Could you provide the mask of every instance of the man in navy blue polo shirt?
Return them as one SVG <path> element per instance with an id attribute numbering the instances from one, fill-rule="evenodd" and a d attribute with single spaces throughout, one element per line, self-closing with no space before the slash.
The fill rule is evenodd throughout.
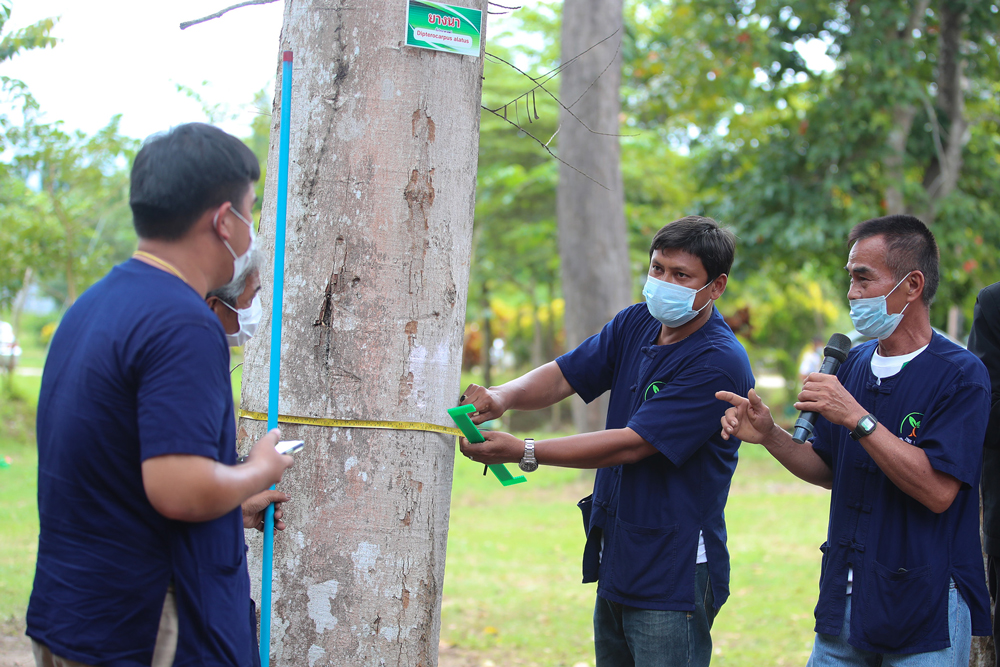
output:
<path id="1" fill-rule="evenodd" d="M 983 443 L 990 406 L 989 377 L 978 358 L 932 330 L 928 312 L 939 281 L 938 250 L 932 233 L 913 216 L 894 215 L 859 223 L 848 236 L 851 248 L 846 268 L 851 280 L 848 296 L 856 329 L 874 339 L 853 349 L 835 376 L 813 373 L 808 376 L 794 408 L 819 413 L 813 440 L 799 445 L 772 420 L 768 409 L 752 391 L 746 399 L 721 390 L 719 397 L 733 404 L 721 421 L 724 436 L 763 444 L 793 475 L 832 490 L 828 536 L 824 546 L 811 666 L 848 665 L 939 666 L 964 667 L 968 664 L 972 635 L 990 635 L 989 599 L 985 584 L 979 534 L 979 480 Z"/>
<path id="2" fill-rule="evenodd" d="M 692 216 L 665 225 L 652 240 L 644 304 L 631 305 L 576 349 L 504 386 L 485 388 L 471 384 L 462 400 L 476 405 L 475 423 L 499 417 L 508 409 L 532 410 L 546 407 L 576 393 L 588 403 L 610 390 L 606 430 L 537 442 L 521 440 L 502 432 L 486 432 L 483 444 L 461 440 L 462 453 L 480 463 L 520 462 L 521 470 L 532 471 L 539 464 L 598 469 L 592 497 L 581 501 L 587 534 L 583 568 L 584 582 L 598 581 L 594 620 L 597 667 L 673 665 L 709 665 L 711 658 L 710 626 L 729 593 L 729 563 L 723 512 L 736 463 L 738 442 L 721 438 L 717 425 L 727 406 L 715 398 L 717 383 L 743 394 L 754 385 L 747 354 L 713 304 L 724 292 L 735 251 L 735 238 L 711 219 Z"/>
<path id="3" fill-rule="evenodd" d="M 82 295 L 63 317 L 46 359 L 37 417 L 39 460 L 38 498 L 40 530 L 35 579 L 26 617 L 37 665 L 175 666 L 202 665 L 241 667 L 252 663 L 254 654 L 241 503 L 279 480 L 293 459 L 276 453 L 277 429 L 256 443 L 246 463 L 236 466 L 235 420 L 228 368 L 228 346 L 222 324 L 204 302 L 205 294 L 233 280 L 250 260 L 254 234 L 250 217 L 259 167 L 253 153 L 237 139 L 209 125 L 187 124 L 149 139 L 136 156 L 132 171 L 130 197 L 139 250 Z"/>

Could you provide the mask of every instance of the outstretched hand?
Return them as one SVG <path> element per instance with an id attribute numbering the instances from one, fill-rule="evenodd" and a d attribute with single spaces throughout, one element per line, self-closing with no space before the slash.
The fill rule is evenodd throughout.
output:
<path id="1" fill-rule="evenodd" d="M 715 394 L 716 398 L 731 403 L 733 407 L 727 409 L 721 421 L 723 439 L 727 440 L 732 436 L 749 443 L 762 444 L 775 427 L 770 411 L 752 388 L 746 398 L 729 391 L 720 391 Z"/>
<path id="2" fill-rule="evenodd" d="M 477 410 L 469 416 L 475 425 L 498 418 L 503 415 L 506 409 L 498 392 L 493 389 L 474 384 L 470 384 L 459 401 L 459 405 L 473 404 Z"/>
<path id="3" fill-rule="evenodd" d="M 498 431 L 483 431 L 484 442 L 476 443 L 470 443 L 466 438 L 461 437 L 459 442 L 461 451 L 466 457 L 475 462 L 491 465 L 494 464 L 513 463 L 519 462 L 523 458 L 525 447 L 525 441 L 509 434 Z"/>

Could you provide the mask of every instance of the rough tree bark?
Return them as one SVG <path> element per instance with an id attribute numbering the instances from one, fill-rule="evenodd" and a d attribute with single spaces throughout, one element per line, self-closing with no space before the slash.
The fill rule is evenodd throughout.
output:
<path id="1" fill-rule="evenodd" d="M 903 191 L 907 142 L 918 107 L 912 100 L 906 100 L 897 104 L 892 110 L 893 126 L 888 135 L 887 142 L 888 151 L 883 163 L 890 180 L 885 193 L 886 208 L 887 214 L 901 214 L 906 212 L 906 204 Z M 913 31 L 924 29 L 926 13 L 930 0 L 918 0 L 912 9 L 907 24 L 898 33 L 893 30 L 886 37 L 887 41 L 897 40 L 907 47 L 912 47 L 914 41 Z"/>
<path id="2" fill-rule="evenodd" d="M 619 141 L 617 134 L 619 130 L 621 63 L 619 46 L 623 22 L 623 0 L 565 0 L 562 19 L 561 60 L 565 63 L 618 31 L 615 35 L 581 57 L 561 73 L 560 98 L 573 114 L 562 109 L 558 139 L 559 156 L 567 164 L 561 164 L 557 192 L 557 211 L 562 284 L 566 307 L 564 316 L 567 348 L 571 349 L 596 332 L 619 311 L 631 303 L 631 279 L 628 255 Z M 574 425 L 579 432 L 603 429 L 607 405 L 605 400 L 596 401 L 589 406 L 574 398 Z"/>
<path id="3" fill-rule="evenodd" d="M 286 263 L 279 413 L 292 416 L 448 424 L 446 409 L 458 399 L 478 149 L 482 59 L 403 47 L 406 3 L 375 0 L 286 0 L 280 49 L 294 51 Z M 283 424 L 283 437 L 307 441 L 280 487 L 294 498 L 285 508 L 286 530 L 274 538 L 272 664 L 317 667 L 325 665 L 436 666 L 455 437 L 424 431 L 378 430 Z M 279 103 L 275 98 L 261 240 L 264 320 L 246 350 L 241 408 L 264 413 L 267 408 Z M 241 418 L 238 441 L 242 452 L 264 433 L 265 423 Z M 261 540 L 257 533 L 250 538 L 250 564 L 255 596 L 259 596 Z M 467 4 L 486 11 L 485 0 L 468 0 Z"/>

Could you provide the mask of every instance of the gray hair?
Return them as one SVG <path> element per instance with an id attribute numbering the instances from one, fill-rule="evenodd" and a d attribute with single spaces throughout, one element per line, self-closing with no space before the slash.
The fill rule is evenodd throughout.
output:
<path id="1" fill-rule="evenodd" d="M 218 298 L 231 307 L 237 309 L 236 303 L 239 297 L 244 291 L 246 287 L 246 279 L 251 273 L 259 268 L 260 260 L 260 252 L 255 248 L 252 252 L 250 261 L 247 267 L 243 272 L 228 283 L 206 294 L 206 299 L 213 296 Z"/>

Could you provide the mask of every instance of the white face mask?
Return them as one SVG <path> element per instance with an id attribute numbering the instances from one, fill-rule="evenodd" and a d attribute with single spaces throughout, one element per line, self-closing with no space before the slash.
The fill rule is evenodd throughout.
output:
<path id="1" fill-rule="evenodd" d="M 239 328 L 237 332 L 233 334 L 226 334 L 228 344 L 232 347 L 237 347 L 242 346 L 255 334 L 262 316 L 262 308 L 260 303 L 259 294 L 255 294 L 250 306 L 244 309 L 236 309 L 223 301 L 220 300 L 226 307 L 238 314 Z"/>
<path id="2" fill-rule="evenodd" d="M 230 280 L 234 280 L 236 277 L 244 274 L 251 261 L 251 256 L 254 246 L 256 235 L 253 224 L 245 218 L 234 207 L 230 207 L 230 211 L 250 228 L 250 242 L 245 252 L 238 257 L 229 242 L 223 239 L 223 242 L 234 258 L 234 270 L 233 275 Z M 213 225 L 217 231 L 218 211 L 213 220 Z"/>

